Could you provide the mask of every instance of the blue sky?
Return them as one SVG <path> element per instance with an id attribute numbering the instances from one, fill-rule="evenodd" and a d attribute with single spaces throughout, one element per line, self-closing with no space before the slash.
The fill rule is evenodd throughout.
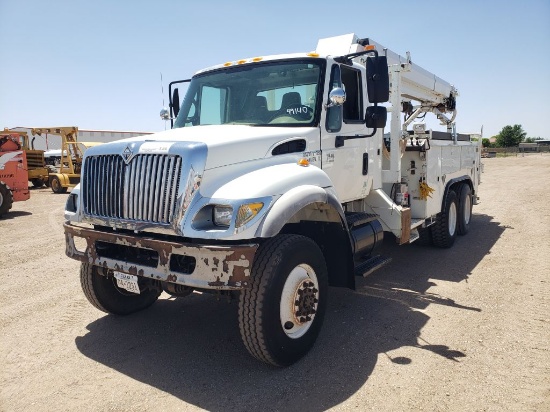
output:
<path id="1" fill-rule="evenodd" d="M 201 68 L 241 58 L 291 52 L 306 52 L 314 50 L 319 38 L 349 33 L 371 38 L 402 55 L 410 50 L 413 62 L 455 85 L 459 89 L 457 127 L 459 132 L 478 132 L 483 125 L 485 138 L 495 135 L 507 124 L 521 124 L 528 136 L 550 138 L 546 122 L 550 109 L 550 0 L 500 1 L 346 1 L 211 1 L 197 2 L 165 0 L 157 1 L 75 1 L 0 0 L 0 14 L 3 27 L 0 36 L 0 47 L 3 63 L 0 69 L 0 128 L 22 126 L 77 126 L 82 129 L 145 131 L 163 130 L 166 124 L 157 116 L 164 100 L 166 105 L 168 81 L 187 78 Z M 161 92 L 160 72 L 164 79 L 164 97 Z"/>

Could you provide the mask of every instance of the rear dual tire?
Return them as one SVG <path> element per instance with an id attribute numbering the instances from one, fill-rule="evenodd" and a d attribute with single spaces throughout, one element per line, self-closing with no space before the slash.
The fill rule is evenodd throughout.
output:
<path id="1" fill-rule="evenodd" d="M 432 242 L 435 246 L 443 248 L 450 248 L 454 243 L 457 235 L 465 235 L 469 230 L 471 220 L 473 204 L 473 198 L 471 188 L 466 182 L 462 184 L 453 186 L 447 193 L 444 205 L 444 209 L 438 216 L 435 224 L 431 226 L 431 233 Z"/>
<path id="2" fill-rule="evenodd" d="M 458 235 L 464 235 L 468 233 L 472 214 L 473 204 L 473 200 L 471 188 L 468 184 L 465 183 L 461 185 L 457 191 L 458 195 L 458 220 L 457 231 Z"/>

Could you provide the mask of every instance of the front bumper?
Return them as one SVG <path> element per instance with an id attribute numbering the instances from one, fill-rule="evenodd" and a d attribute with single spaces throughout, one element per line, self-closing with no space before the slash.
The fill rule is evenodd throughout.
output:
<path id="1" fill-rule="evenodd" d="M 66 255 L 71 258 L 94 265 L 143 277 L 200 289 L 239 290 L 250 286 L 250 273 L 255 253 L 259 244 L 226 245 L 202 245 L 157 239 L 150 236 L 136 235 L 108 232 L 73 225 L 67 222 L 64 225 L 66 244 Z M 85 245 L 78 249 L 75 244 L 75 238 L 85 239 Z M 188 262 L 185 266 L 176 264 L 182 259 Z M 116 251 L 124 252 L 119 257 Z"/>

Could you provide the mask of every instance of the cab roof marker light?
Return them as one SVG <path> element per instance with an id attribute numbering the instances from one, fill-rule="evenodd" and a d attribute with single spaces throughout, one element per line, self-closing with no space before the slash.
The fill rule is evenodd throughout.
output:
<path id="1" fill-rule="evenodd" d="M 366 45 L 365 47 L 364 45 L 364 50 L 368 51 L 369 50 L 374 50 L 376 49 L 375 45 Z"/>
<path id="2" fill-rule="evenodd" d="M 246 60 L 242 59 L 243 60 L 238 60 L 237 63 L 239 65 L 246 63 Z"/>
<path id="3" fill-rule="evenodd" d="M 310 52 L 306 54 L 308 55 L 306 56 L 313 57 L 319 57 L 319 54 L 315 52 Z"/>
<path id="4" fill-rule="evenodd" d="M 250 59 L 254 62 L 258 62 L 262 60 L 264 58 L 262 57 L 257 57 Z"/>
<path id="5" fill-rule="evenodd" d="M 234 63 L 230 62 L 227 62 L 222 65 L 226 67 L 233 65 L 232 64 Z"/>

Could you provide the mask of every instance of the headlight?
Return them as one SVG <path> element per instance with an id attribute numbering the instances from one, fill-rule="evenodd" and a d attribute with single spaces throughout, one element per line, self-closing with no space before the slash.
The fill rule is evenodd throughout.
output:
<path id="1" fill-rule="evenodd" d="M 65 210 L 69 212 L 76 212 L 77 208 L 77 198 L 78 198 L 76 194 L 71 193 L 68 197 L 66 203 Z"/>
<path id="2" fill-rule="evenodd" d="M 232 219 L 233 214 L 233 210 L 231 206 L 219 205 L 215 205 L 213 211 L 213 221 L 216 226 L 220 226 L 229 227 Z"/>
<path id="3" fill-rule="evenodd" d="M 263 207 L 264 204 L 260 202 L 256 203 L 253 203 L 241 205 L 237 213 L 236 223 L 235 224 L 235 228 L 238 228 L 244 225 L 254 218 L 260 211 Z"/>

